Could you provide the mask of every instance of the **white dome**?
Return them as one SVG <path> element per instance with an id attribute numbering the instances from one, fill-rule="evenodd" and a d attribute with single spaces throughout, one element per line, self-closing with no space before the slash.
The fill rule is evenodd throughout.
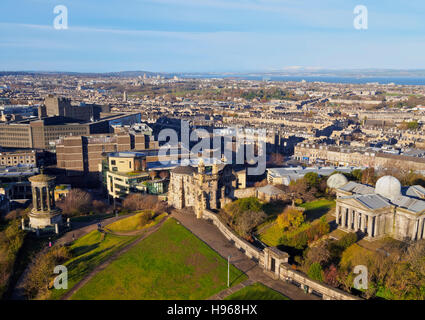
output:
<path id="1" fill-rule="evenodd" d="M 348 183 L 348 179 L 342 174 L 341 173 L 337 173 L 330 176 L 327 181 L 327 186 L 332 189 L 335 189 L 340 188 L 346 184 Z"/>
<path id="2" fill-rule="evenodd" d="M 390 199 L 397 198 L 395 197 L 401 196 L 401 185 L 399 181 L 399 180 L 392 176 L 383 176 L 376 182 L 375 191 L 375 193 L 387 198 Z"/>

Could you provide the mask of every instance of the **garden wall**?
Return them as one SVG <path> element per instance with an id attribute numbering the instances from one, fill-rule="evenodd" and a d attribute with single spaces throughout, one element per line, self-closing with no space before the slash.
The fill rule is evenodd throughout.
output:
<path id="1" fill-rule="evenodd" d="M 294 282 L 299 285 L 303 289 L 310 293 L 314 291 L 320 295 L 326 300 L 359 300 L 359 298 L 327 285 L 316 281 L 309 278 L 301 272 L 292 269 L 290 265 L 286 263 L 281 263 L 280 266 L 275 266 L 278 268 L 278 276 L 279 280 L 290 281 Z M 264 251 L 257 248 L 245 240 L 241 238 L 223 222 L 220 219 L 216 214 L 208 210 L 204 210 L 202 218 L 207 220 L 211 220 L 213 223 L 228 240 L 234 243 L 235 246 L 242 251 L 250 258 L 258 262 L 259 266 L 265 269 L 265 256 Z"/>

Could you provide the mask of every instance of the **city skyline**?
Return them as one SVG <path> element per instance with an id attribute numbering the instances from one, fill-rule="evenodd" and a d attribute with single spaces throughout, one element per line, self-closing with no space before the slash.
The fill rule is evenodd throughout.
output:
<path id="1" fill-rule="evenodd" d="M 401 1 L 389 1 L 384 7 L 372 1 L 346 1 L 342 4 L 336 1 L 285 1 L 269 0 L 247 1 L 236 0 L 226 1 L 177 1 L 171 0 L 149 1 L 130 1 L 126 6 L 112 1 L 71 1 L 30 1 L 24 0 L 18 11 L 14 2 L 5 1 L 0 17 L 0 26 L 3 36 L 0 42 L 0 71 L 24 71 L 116 72 L 130 70 L 145 70 L 159 72 L 256 72 L 284 71 L 299 66 L 310 69 L 425 69 L 420 53 L 424 49 L 423 33 L 425 25 L 421 18 L 425 8 L 419 1 L 412 1 L 406 4 Z M 56 15 L 53 10 L 58 4 L 68 7 L 68 30 L 57 30 L 52 26 Z M 356 30 L 353 25 L 355 15 L 353 11 L 358 4 L 368 8 L 368 30 Z"/>

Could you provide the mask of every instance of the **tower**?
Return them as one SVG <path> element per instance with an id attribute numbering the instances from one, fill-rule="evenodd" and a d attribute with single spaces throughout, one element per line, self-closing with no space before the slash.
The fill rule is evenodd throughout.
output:
<path id="1" fill-rule="evenodd" d="M 35 229 L 58 225 L 62 224 L 62 217 L 60 209 L 56 208 L 54 196 L 55 182 L 55 177 L 47 175 L 43 173 L 29 178 L 31 184 L 33 200 L 33 208 L 29 214 L 30 222 L 30 227 Z"/>

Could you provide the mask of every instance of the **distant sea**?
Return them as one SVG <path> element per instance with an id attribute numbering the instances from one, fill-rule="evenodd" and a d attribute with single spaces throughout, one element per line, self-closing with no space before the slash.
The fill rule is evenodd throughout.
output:
<path id="1" fill-rule="evenodd" d="M 207 74 L 205 75 L 183 75 L 182 78 L 223 78 L 230 79 L 253 80 L 285 81 L 292 81 L 299 82 L 303 80 L 310 82 L 342 83 L 353 84 L 380 83 L 378 84 L 389 84 L 393 83 L 397 85 L 425 85 L 425 78 L 405 77 L 386 77 L 388 78 L 380 77 L 341 77 L 319 76 L 270 76 L 252 75 L 254 76 L 246 75 L 218 75 L 220 74 L 213 75 Z"/>

